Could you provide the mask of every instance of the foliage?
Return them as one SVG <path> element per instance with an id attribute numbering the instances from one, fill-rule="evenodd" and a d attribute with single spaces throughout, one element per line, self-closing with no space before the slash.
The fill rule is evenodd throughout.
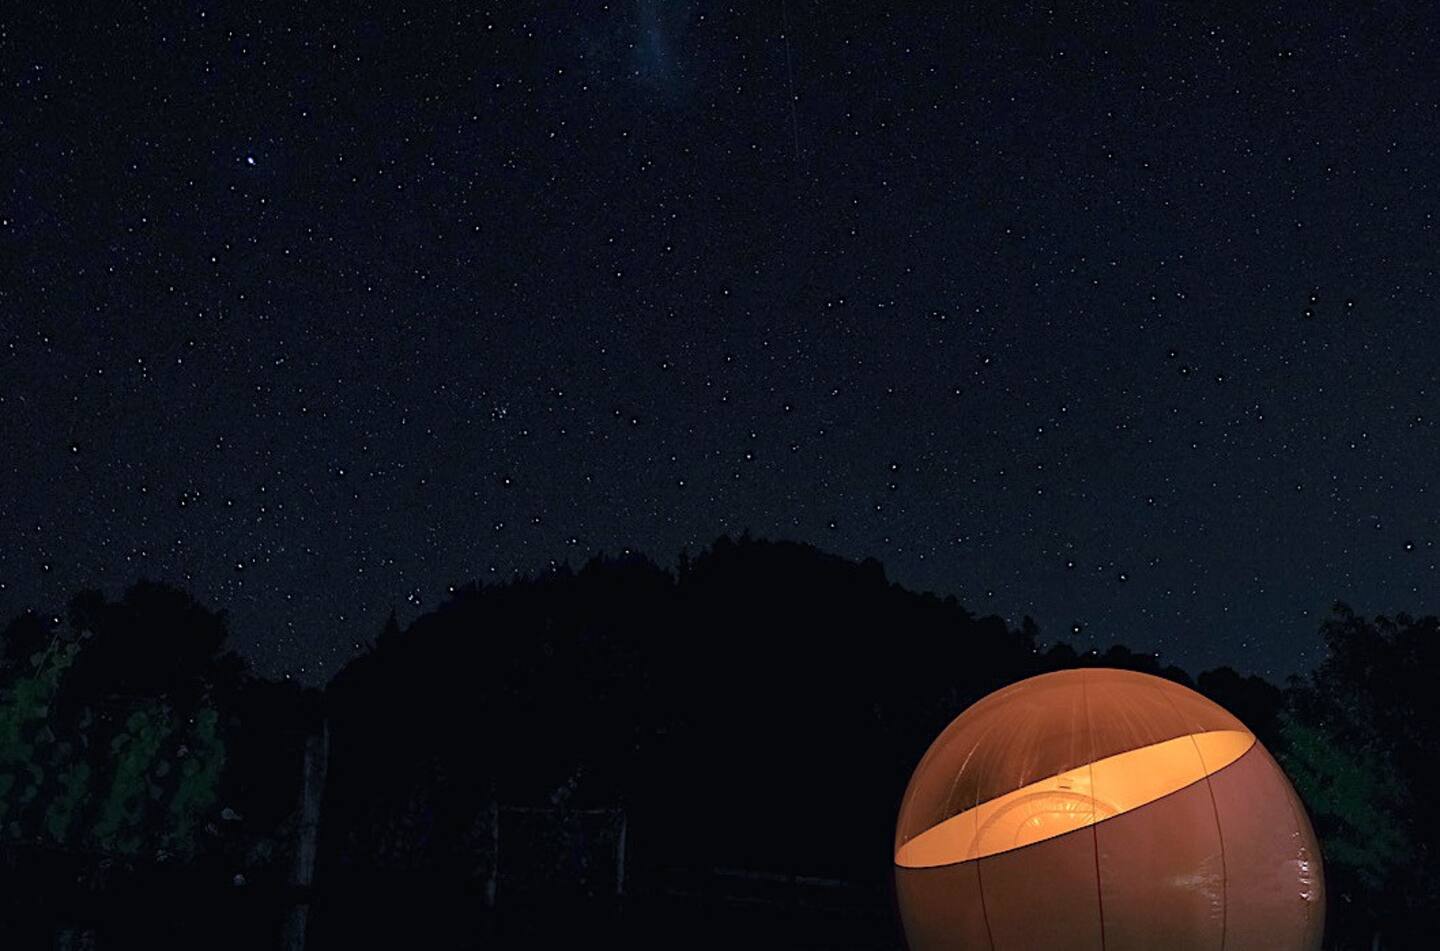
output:
<path id="1" fill-rule="evenodd" d="M 219 645 L 214 620 L 202 617 L 187 596 L 152 585 L 136 585 L 122 603 L 111 605 L 92 591 L 80 594 L 72 602 L 73 617 L 100 630 L 51 631 L 46 647 L 0 667 L 0 836 L 10 841 L 125 858 L 190 858 L 202 844 L 195 833 L 215 816 L 228 752 L 204 657 Z M 167 653 L 135 644 L 134 656 L 125 657 L 127 641 L 146 640 L 148 627 L 166 631 L 153 639 L 174 646 L 185 641 L 174 629 L 176 620 L 194 622 L 201 631 L 201 652 L 185 645 Z M 14 639 L 0 647 L 13 650 Z"/>
<path id="2" fill-rule="evenodd" d="M 55 733 L 50 727 L 51 702 L 60 679 L 78 652 L 77 644 L 56 645 L 53 641 L 51 647 L 32 656 L 27 664 L 17 669 L 0 694 L 0 833 L 11 839 L 21 838 L 23 827 L 21 816 L 37 799 L 49 769 L 58 773 L 66 790 L 74 786 L 76 771 L 70 760 L 73 754 L 72 745 L 55 743 Z"/>
<path id="3" fill-rule="evenodd" d="M 1365 888 L 1382 890 L 1394 874 L 1409 863 L 1413 854 L 1405 834 L 1409 804 L 1406 790 L 1380 753 L 1350 748 L 1325 732 L 1324 728 L 1299 721 L 1293 714 L 1282 714 L 1281 733 L 1284 744 L 1277 757 L 1323 835 L 1324 857 L 1330 870 L 1350 869 Z"/>
<path id="4" fill-rule="evenodd" d="M 1435 670 L 1440 669 L 1440 624 L 1435 617 L 1359 617 L 1343 603 L 1335 603 L 1332 616 L 1321 625 L 1327 653 L 1314 671 L 1291 682 L 1281 723 L 1282 740 L 1276 752 L 1314 820 L 1326 864 L 1327 890 L 1331 899 L 1328 932 L 1336 942 L 1370 943 L 1382 934 L 1387 945 L 1424 935 L 1438 900 L 1434 860 L 1440 856 L 1440 835 L 1420 810 L 1432 773 L 1433 739 L 1440 727 L 1440 714 L 1433 700 Z"/>
<path id="5" fill-rule="evenodd" d="M 185 758 L 180 768 L 180 780 L 170 802 L 167 844 L 173 849 L 186 854 L 194 848 L 194 830 L 200 816 L 210 812 L 216 804 L 219 782 L 226 758 L 225 745 L 218 731 L 218 714 L 213 708 L 205 707 L 195 717 L 188 744 L 189 756 Z"/>

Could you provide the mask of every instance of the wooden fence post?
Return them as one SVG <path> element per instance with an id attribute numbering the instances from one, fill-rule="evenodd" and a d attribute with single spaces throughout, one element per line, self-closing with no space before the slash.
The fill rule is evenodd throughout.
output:
<path id="1" fill-rule="evenodd" d="M 627 814 L 623 809 L 621 810 L 617 854 L 617 879 L 616 892 L 617 896 L 623 896 L 625 856 L 626 828 Z"/>
<path id="2" fill-rule="evenodd" d="M 495 784 L 492 779 L 490 805 L 491 865 L 486 886 L 486 904 L 491 910 L 495 907 L 498 882 L 499 856 L 499 808 L 496 793 Z"/>
<path id="3" fill-rule="evenodd" d="M 304 748 L 301 797 L 290 882 L 292 897 L 284 925 L 282 943 L 283 951 L 304 951 L 307 920 L 316 859 L 321 805 L 326 778 L 328 754 L 328 721 L 322 721 L 320 733 L 308 736 Z"/>

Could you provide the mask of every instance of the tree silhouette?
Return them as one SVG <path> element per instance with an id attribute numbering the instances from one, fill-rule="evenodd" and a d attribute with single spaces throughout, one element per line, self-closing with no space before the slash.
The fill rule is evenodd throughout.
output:
<path id="1" fill-rule="evenodd" d="M 11 870 L 56 902 L 69 902 L 68 916 L 92 914 L 98 895 L 162 880 L 175 887 L 166 870 L 190 867 L 216 891 L 236 875 L 261 880 L 281 846 L 285 814 L 275 806 L 293 784 L 292 773 L 278 767 L 291 740 L 269 717 L 291 713 L 295 705 L 252 678 L 238 656 L 223 651 L 227 628 L 223 614 L 209 611 L 177 588 L 141 580 L 112 603 L 98 591 L 82 591 L 70 600 L 69 627 L 39 625 L 28 615 L 6 627 L 0 673 L 0 839 L 8 843 Z M 163 891 L 144 899 L 149 908 Z"/>
<path id="2" fill-rule="evenodd" d="M 1440 657 L 1436 617 L 1415 620 L 1406 614 L 1367 620 L 1339 601 L 1321 628 L 1327 654 L 1313 673 L 1292 683 L 1287 711 L 1282 716 L 1280 758 L 1315 819 L 1326 863 L 1333 921 L 1330 932 L 1337 939 L 1378 944 L 1383 937 L 1404 946 L 1426 934 L 1439 896 L 1433 867 L 1440 838 L 1419 807 L 1432 772 L 1433 743 L 1440 720 L 1433 701 L 1433 679 Z"/>

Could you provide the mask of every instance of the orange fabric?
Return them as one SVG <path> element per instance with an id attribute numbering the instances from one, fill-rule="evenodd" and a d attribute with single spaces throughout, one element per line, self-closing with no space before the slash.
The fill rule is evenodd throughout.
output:
<path id="1" fill-rule="evenodd" d="M 962 951 L 969 948 L 1165 948 L 1169 951 L 1226 948 L 1319 949 L 1323 929 L 1324 885 L 1318 847 L 1303 808 L 1283 772 L 1249 731 L 1220 706 L 1171 681 L 1125 670 L 1081 669 L 1042 675 L 1004 688 L 978 702 L 943 730 L 915 770 L 902 802 L 895 842 L 897 897 L 906 934 L 913 951 Z"/>

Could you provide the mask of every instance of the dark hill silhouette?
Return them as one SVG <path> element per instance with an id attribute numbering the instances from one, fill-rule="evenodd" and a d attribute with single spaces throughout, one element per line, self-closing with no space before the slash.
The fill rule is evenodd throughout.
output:
<path id="1" fill-rule="evenodd" d="M 405 793 L 397 787 L 442 764 L 463 826 L 488 797 L 492 781 L 503 801 L 541 802 L 573 773 L 584 770 L 577 802 L 627 803 L 680 829 L 708 816 L 663 863 L 731 861 L 783 871 L 850 876 L 885 874 L 890 802 L 932 732 L 954 715 L 945 691 L 964 701 L 1038 667 L 1032 641 L 993 618 L 977 620 L 951 599 L 914 595 L 888 583 L 877 561 L 854 564 L 803 545 L 723 538 L 672 576 L 644 558 L 595 558 L 583 568 L 497 586 L 467 588 L 399 635 L 393 631 L 337 675 L 330 689 L 336 773 L 364 778 L 351 794 L 336 785 L 334 809 Z M 854 826 L 856 816 L 876 816 L 868 851 L 833 834 L 835 822 Z M 635 859 L 678 838 L 657 824 L 653 844 L 637 826 Z"/>
<path id="2" fill-rule="evenodd" d="M 1090 664 L 1145 670 L 1192 685 L 1184 671 L 1122 647 L 1080 656 L 1064 644 L 1039 653 L 1032 619 L 1013 630 L 1000 617 L 976 617 L 951 597 L 914 593 L 888 581 L 878 560 L 854 562 L 796 542 L 753 539 L 722 536 L 694 558 L 683 552 L 673 574 L 640 555 L 595 557 L 582 568 L 490 586 L 470 585 L 402 631 L 392 618 L 373 649 L 349 663 L 331 683 L 332 759 L 322 874 L 363 877 L 398 864 L 477 889 L 489 802 L 544 804 L 565 788 L 575 806 L 623 806 L 630 815 L 627 874 L 636 890 L 703 875 L 718 867 L 857 882 L 878 896 L 888 892 L 894 814 L 911 771 L 937 732 L 970 703 L 1008 682 L 1053 668 Z M 1268 724 L 1279 698 L 1230 672 L 1207 677 L 1206 683 Z"/>

